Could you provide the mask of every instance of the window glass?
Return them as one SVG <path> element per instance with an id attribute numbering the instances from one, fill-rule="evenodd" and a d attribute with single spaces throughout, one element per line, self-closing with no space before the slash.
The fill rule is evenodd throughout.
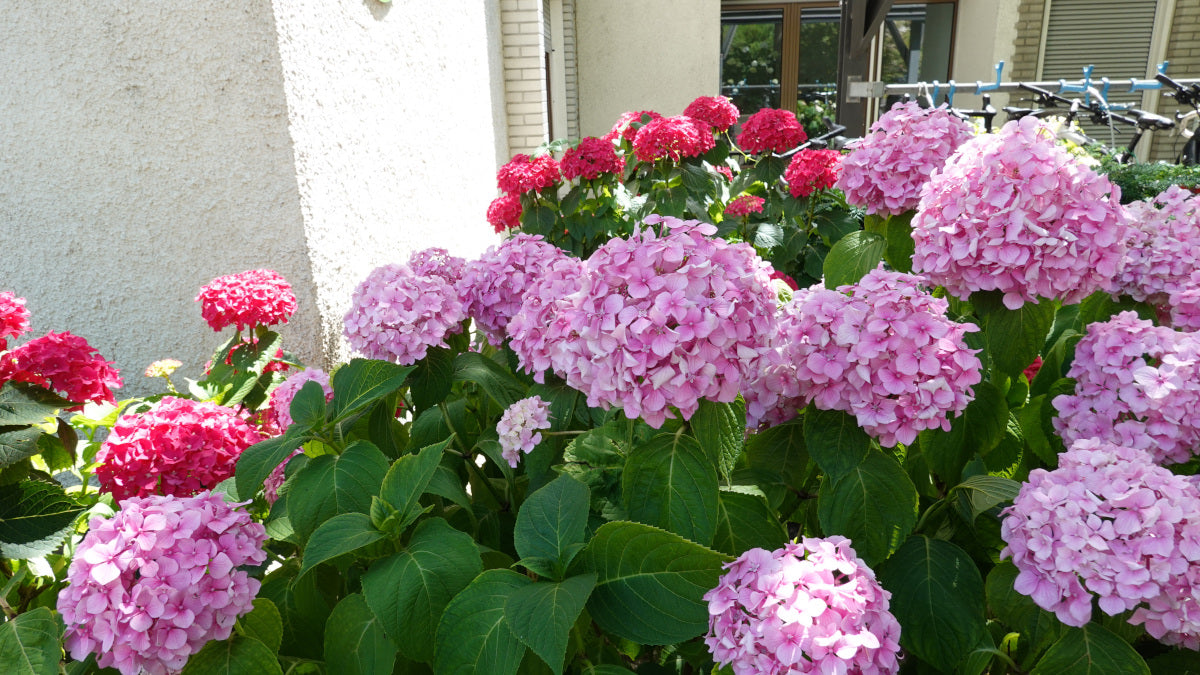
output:
<path id="1" fill-rule="evenodd" d="M 823 117 L 836 118 L 837 79 L 840 18 L 840 11 L 837 7 L 804 9 L 801 14 L 796 113 L 810 136 L 825 132 Z"/>
<path id="2" fill-rule="evenodd" d="M 780 82 L 783 41 L 783 12 L 776 10 L 761 11 L 727 12 L 722 15 L 722 50 L 721 93 L 730 98 L 744 115 L 766 107 L 780 107 Z"/>

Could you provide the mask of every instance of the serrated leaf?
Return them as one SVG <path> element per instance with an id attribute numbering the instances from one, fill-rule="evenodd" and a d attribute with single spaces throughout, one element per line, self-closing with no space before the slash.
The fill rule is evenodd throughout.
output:
<path id="1" fill-rule="evenodd" d="M 468 585 L 483 568 L 478 549 L 470 536 L 451 527 L 443 518 L 431 518 L 421 522 L 414 532 L 406 550 L 372 564 L 363 578 L 363 590 L 367 603 L 380 621 L 385 631 L 404 656 L 415 661 L 430 662 L 434 657 L 435 631 L 442 613 L 454 596 Z"/>
<path id="2" fill-rule="evenodd" d="M 949 542 L 914 535 L 879 570 L 879 582 L 892 593 L 890 609 L 902 626 L 901 647 L 943 671 L 950 671 L 973 650 L 986 630 L 986 620 L 983 582 L 974 563 L 966 552 Z"/>
<path id="3" fill-rule="evenodd" d="M 851 414 L 837 410 L 821 410 L 810 404 L 806 409 L 804 415 L 804 429 L 805 445 L 810 456 L 829 479 L 835 480 L 847 474 L 861 463 L 867 456 L 870 449 L 870 438 Z"/>
<path id="4" fill-rule="evenodd" d="M 976 292 L 971 294 L 971 303 L 983 319 L 983 330 L 993 368 L 1014 379 L 1035 360 L 1044 344 L 1054 320 L 1054 303 L 1045 299 L 1038 303 L 1026 302 L 1017 310 L 1009 310 L 1002 303 L 1000 291 Z"/>
<path id="5" fill-rule="evenodd" d="M 802 489 L 806 477 L 810 459 L 805 442 L 804 426 L 800 420 L 793 420 L 786 423 L 769 428 L 752 435 L 747 439 L 746 452 L 751 467 L 777 474 L 784 485 L 794 489 Z"/>
<path id="6" fill-rule="evenodd" d="M 326 623 L 324 649 L 325 663 L 330 672 L 340 675 L 388 675 L 392 672 L 396 657 L 395 649 L 361 594 L 354 593 L 343 598 L 334 609 Z"/>
<path id="7" fill-rule="evenodd" d="M 324 390 L 319 382 L 309 380 L 304 383 L 300 390 L 296 393 L 290 404 L 289 413 L 292 418 L 293 423 L 312 428 L 320 425 L 325 422 L 326 408 L 326 400 Z"/>
<path id="8" fill-rule="evenodd" d="M 569 633 L 595 585 L 596 576 L 593 572 L 571 577 L 561 582 L 540 582 L 514 589 L 509 596 L 504 608 L 504 617 L 514 635 L 542 659 L 557 675 L 562 674 Z"/>
<path id="9" fill-rule="evenodd" d="M 0 386 L 0 427 L 41 424 L 49 417 L 54 416 L 59 410 L 70 406 L 70 402 L 44 389 L 25 383 L 10 381 Z"/>
<path id="10" fill-rule="evenodd" d="M 75 502 L 59 484 L 29 478 L 14 484 L 0 486 L 0 552 L 4 557 L 23 559 L 41 557 L 54 551 L 62 541 L 77 517 L 84 510 L 83 506 Z"/>
<path id="11" fill-rule="evenodd" d="M 512 675 L 516 673 L 526 649 L 511 631 L 504 617 L 505 604 L 513 592 L 532 583 L 529 578 L 508 570 L 496 569 L 484 571 L 450 601 L 442 614 L 436 633 L 435 672 L 439 675 L 473 675 L 484 672 L 496 675 Z"/>
<path id="12" fill-rule="evenodd" d="M 917 518 L 918 495 L 915 487 L 905 471 L 895 459 L 877 450 L 871 450 L 861 463 L 840 478 L 822 481 L 818 504 L 818 517 L 825 536 L 836 534 L 850 538 L 857 553 L 869 565 L 874 566 L 886 559 L 899 547 L 915 526 Z"/>
<path id="13" fill-rule="evenodd" d="M 443 463 L 436 468 L 432 477 L 425 489 L 428 493 L 440 496 L 466 509 L 471 509 L 470 497 L 466 491 L 460 477 Z"/>
<path id="14" fill-rule="evenodd" d="M 719 494 L 717 527 L 712 548 L 724 553 L 736 556 L 752 548 L 762 548 L 766 550 L 775 550 L 788 540 L 786 531 L 763 497 L 724 490 Z"/>
<path id="15" fill-rule="evenodd" d="M 368 515 L 361 513 L 348 513 L 335 516 L 322 523 L 311 535 L 303 555 L 303 565 L 299 575 L 303 575 L 317 565 L 344 554 L 352 552 L 383 539 L 385 535 L 374 528 Z"/>
<path id="16" fill-rule="evenodd" d="M 1007 430 L 1008 407 L 1003 395 L 995 385 L 987 380 L 974 385 L 974 398 L 967 406 L 963 413 L 951 421 L 951 430 L 947 432 L 940 429 L 929 430 L 921 433 L 922 451 L 931 470 L 949 485 L 955 485 L 959 480 L 964 466 L 977 454 L 985 454 L 994 448 L 1003 438 Z"/>
<path id="17" fill-rule="evenodd" d="M 886 220 L 886 235 L 887 243 L 885 255 L 885 259 L 892 269 L 906 273 L 912 272 L 912 259 L 915 249 L 915 244 L 912 234 L 911 220 L 916 211 L 910 210 L 900 214 L 889 216 Z"/>
<path id="18" fill-rule="evenodd" d="M 529 558 L 545 558 L 559 563 L 553 578 L 561 579 L 567 563 L 566 552 L 571 545 L 584 542 L 590 499 L 588 487 L 564 473 L 550 483 L 528 496 L 518 512 L 514 532 L 514 545 L 522 560 Z"/>
<path id="19" fill-rule="evenodd" d="M 0 664 L 4 664 L 5 675 L 56 675 L 62 658 L 61 641 L 64 629 L 61 620 L 47 607 L 39 607 L 19 614 L 0 625 Z"/>
<path id="20" fill-rule="evenodd" d="M 1017 592 L 1014 588 L 1018 570 L 1011 562 L 1002 561 L 989 572 L 985 584 L 985 592 L 987 605 L 991 612 L 1010 629 L 1020 633 L 1022 644 L 1027 645 L 1026 654 L 1036 656 L 1052 642 L 1057 639 L 1065 627 L 1054 614 L 1038 607 L 1030 597 Z"/>
<path id="21" fill-rule="evenodd" d="M 352 359 L 349 363 L 337 369 L 332 378 L 333 398 L 329 406 L 331 419 L 339 421 L 365 408 L 404 385 L 408 375 L 416 368 L 412 366 L 402 366 L 379 360 Z"/>
<path id="22" fill-rule="evenodd" d="M 38 453 L 38 439 L 43 433 L 40 428 L 29 426 L 5 426 L 0 428 L 0 469 L 10 466 L 34 456 Z"/>
<path id="23" fill-rule="evenodd" d="M 1060 639 L 1052 645 L 1031 671 L 1031 675 L 1150 675 L 1150 669 L 1144 660 L 1130 645 L 1110 631 L 1091 622 L 1080 628 L 1068 627 Z"/>
<path id="24" fill-rule="evenodd" d="M 274 652 L 278 652 L 282 643 L 283 631 L 282 617 L 279 610 L 271 600 L 264 598 L 254 598 L 252 611 L 238 618 L 235 624 L 235 630 L 240 634 L 260 641 Z"/>
<path id="25" fill-rule="evenodd" d="M 441 402 L 450 394 L 454 382 L 455 356 L 451 350 L 437 346 L 429 348 L 425 358 L 419 361 L 409 378 L 409 384 L 415 410 L 419 412 L 429 408 Z"/>
<path id="26" fill-rule="evenodd" d="M 666 531 L 639 523 L 613 521 L 600 527 L 580 557 L 587 571 L 597 572 L 597 583 L 587 604 L 589 615 L 602 628 L 618 636 L 646 645 L 675 644 L 703 634 L 708 629 L 708 607 L 702 596 L 716 585 L 724 564 L 731 558 Z"/>
<path id="27" fill-rule="evenodd" d="M 740 397 L 731 403 L 720 403 L 702 399 L 696 412 L 689 421 L 693 434 L 704 450 L 718 462 L 721 474 L 728 481 L 734 466 L 742 452 L 745 440 L 746 412 L 745 402 Z"/>
<path id="28" fill-rule="evenodd" d="M 292 526 L 302 543 L 324 522 L 335 515 L 349 513 L 369 514 L 372 496 L 378 493 L 389 468 L 388 460 L 379 449 L 367 441 L 355 441 L 340 455 L 324 455 L 311 459 L 292 479 L 292 485 L 287 494 L 287 513 Z"/>
<path id="29" fill-rule="evenodd" d="M 310 429 L 299 425 L 292 425 L 282 435 L 259 442 L 245 449 L 239 457 L 235 469 L 235 479 L 238 494 L 249 497 L 260 491 L 265 480 L 275 468 L 305 442 L 310 438 Z"/>
<path id="30" fill-rule="evenodd" d="M 631 519 L 668 530 L 703 545 L 711 544 L 716 526 L 718 479 L 716 466 L 694 438 L 681 434 L 665 433 L 635 447 L 628 457 L 622 477 L 622 494 L 625 507 Z"/>
<path id="31" fill-rule="evenodd" d="M 270 675 L 275 673 L 282 675 L 282 669 L 275 654 L 268 646 L 257 640 L 239 635 L 233 635 L 228 640 L 208 642 L 200 651 L 189 658 L 180 675 Z"/>
<path id="32" fill-rule="evenodd" d="M 1002 503 L 1012 501 L 1019 492 L 1021 484 L 1010 479 L 987 475 L 976 475 L 965 479 L 951 490 L 955 495 L 955 505 L 965 522 L 972 523 L 978 515 Z"/>
<path id="33" fill-rule="evenodd" d="M 848 234 L 839 240 L 826 255 L 823 266 L 825 288 L 834 289 L 843 285 L 856 283 L 868 272 L 876 268 L 882 260 L 887 247 L 887 239 L 879 234 L 860 230 Z"/>
<path id="34" fill-rule="evenodd" d="M 279 650 L 280 654 L 310 659 L 323 659 L 323 630 L 331 609 L 321 592 L 319 582 L 320 572 L 297 577 L 300 562 L 293 557 L 280 568 L 267 574 L 258 597 L 270 600 L 278 610 L 282 621 L 282 640 Z"/>
<path id="35" fill-rule="evenodd" d="M 454 381 L 459 382 L 467 381 L 476 383 L 499 407 L 506 408 L 525 396 L 525 388 L 515 377 L 496 362 L 476 352 L 465 352 L 457 355 L 454 362 Z"/>
<path id="36" fill-rule="evenodd" d="M 380 497 L 397 511 L 401 520 L 411 520 L 409 517 L 421 510 L 419 499 L 425 492 L 438 468 L 445 449 L 452 439 L 448 438 L 443 441 L 423 448 L 419 453 L 406 455 L 395 461 L 387 472 L 378 491 Z"/>

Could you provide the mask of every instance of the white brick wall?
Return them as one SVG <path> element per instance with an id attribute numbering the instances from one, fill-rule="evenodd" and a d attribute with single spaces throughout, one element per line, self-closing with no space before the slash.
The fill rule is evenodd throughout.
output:
<path id="1" fill-rule="evenodd" d="M 509 148 L 512 154 L 527 154 L 546 140 L 548 135 L 547 102 L 544 68 L 546 45 L 544 13 L 542 0 L 500 0 L 504 63 L 505 99 Z"/>
<path id="2" fill-rule="evenodd" d="M 565 66 L 567 121 L 568 126 L 567 137 L 571 139 L 580 139 L 579 124 L 578 95 L 578 78 L 576 52 L 575 0 L 563 0 L 563 12 L 565 55 Z"/>

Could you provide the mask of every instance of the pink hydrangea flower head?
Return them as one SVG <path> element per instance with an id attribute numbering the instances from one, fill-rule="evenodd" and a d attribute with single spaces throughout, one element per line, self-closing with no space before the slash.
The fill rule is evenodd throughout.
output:
<path id="1" fill-rule="evenodd" d="M 660 159 L 668 159 L 677 163 L 681 158 L 696 157 L 715 147 L 715 139 L 709 127 L 704 123 L 684 115 L 670 117 L 662 117 L 652 120 L 637 131 L 633 141 L 633 150 L 639 161 L 650 163 Z"/>
<path id="2" fill-rule="evenodd" d="M 201 288 L 195 300 L 201 303 L 202 317 L 216 332 L 234 324 L 240 332 L 244 328 L 259 325 L 267 326 L 286 323 L 297 308 L 297 301 L 291 287 L 282 276 L 271 270 L 257 269 L 216 278 Z"/>
<path id="3" fill-rule="evenodd" d="M 1168 300 L 1166 304 L 1169 309 L 1168 319 L 1171 326 L 1182 331 L 1195 332 L 1200 331 L 1200 271 L 1192 273 L 1188 281 L 1183 288 L 1171 292 L 1168 296 Z"/>
<path id="4" fill-rule="evenodd" d="M 662 117 L 658 112 L 647 111 L 629 111 L 622 114 L 614 124 L 610 132 L 603 137 L 605 140 L 614 141 L 618 140 L 632 144 L 638 130 L 646 123 Z"/>
<path id="5" fill-rule="evenodd" d="M 543 236 L 520 233 L 496 246 L 491 247 L 478 259 L 469 263 L 457 287 L 466 312 L 484 333 L 491 344 L 497 346 L 503 344 L 508 323 L 521 307 L 524 296 L 550 267 L 553 263 L 566 257 L 566 253 L 544 240 Z"/>
<path id="6" fill-rule="evenodd" d="M 561 177 L 559 164 L 549 153 L 534 157 L 523 154 L 515 154 L 511 160 L 500 168 L 497 173 L 497 182 L 500 190 L 511 195 L 519 195 L 529 191 L 546 189 L 557 184 Z"/>
<path id="7" fill-rule="evenodd" d="M 212 403 L 165 396 L 146 412 L 121 416 L 96 455 L 96 475 L 100 482 L 102 491 L 111 493 L 116 500 L 151 495 L 189 496 L 214 487 L 220 482 L 232 476 L 237 461 L 244 449 L 264 439 L 260 433 L 246 422 L 235 410 Z"/>
<path id="8" fill-rule="evenodd" d="M 774 362 L 767 362 L 759 377 L 763 382 L 746 396 L 749 421 L 781 422 L 795 415 L 797 409 L 812 402 L 820 409 L 844 411 L 854 415 L 864 430 L 885 445 L 911 444 L 922 429 L 950 429 L 950 417 L 962 412 L 973 397 L 973 386 L 981 381 L 981 365 L 974 350 L 967 347 L 964 333 L 978 330 L 974 325 L 954 322 L 947 317 L 948 302 L 921 289 L 922 277 L 879 269 L 870 272 L 857 283 L 833 291 L 817 286 L 794 293 L 791 303 L 782 311 L 774 344 L 781 356 Z"/>
<path id="9" fill-rule="evenodd" d="M 239 567 L 261 565 L 267 558 L 262 546 L 266 536 L 263 525 L 252 522 L 247 512 L 205 491 L 193 497 L 157 496 L 125 499 L 112 519 L 92 518 L 89 531 L 77 547 L 68 571 L 67 585 L 57 596 L 57 608 L 66 626 L 63 645 L 72 658 L 80 661 L 95 653 L 99 667 L 113 667 L 124 675 L 179 673 L 190 657 L 211 641 L 228 639 L 237 619 L 250 611 L 261 584 Z"/>
<path id="10" fill-rule="evenodd" d="M 739 110 L 726 96 L 699 96 L 683 110 L 683 115 L 699 120 L 705 123 L 717 132 L 724 132 L 737 123 L 739 116 Z"/>
<path id="11" fill-rule="evenodd" d="M 19 337 L 28 331 L 30 327 L 30 314 L 25 306 L 25 299 L 16 297 L 11 291 L 0 292 L 0 350 L 6 349 L 8 337 Z"/>
<path id="12" fill-rule="evenodd" d="M 291 459 L 303 453 L 301 449 L 297 449 L 275 467 L 265 480 L 263 488 L 264 496 L 269 506 L 273 506 L 278 500 L 279 496 L 279 492 L 286 480 L 286 468 Z"/>
<path id="13" fill-rule="evenodd" d="M 1060 458 L 1057 470 L 1034 469 L 1002 520 L 1001 535 L 1007 544 L 1000 557 L 1011 558 L 1019 571 L 1014 588 L 1070 626 L 1082 626 L 1092 618 L 1093 599 L 1108 616 L 1135 609 L 1130 623 L 1143 624 L 1160 640 L 1167 633 L 1200 647 L 1200 616 L 1196 616 L 1193 599 L 1200 588 L 1200 495 L 1193 478 L 1178 476 L 1155 464 L 1144 451 L 1093 439 L 1076 441 Z"/>
<path id="14" fill-rule="evenodd" d="M 733 179 L 733 175 L 732 170 L 729 166 L 723 165 L 718 165 L 714 167 L 715 171 L 725 178 L 725 180 L 731 182 Z"/>
<path id="15" fill-rule="evenodd" d="M 318 368 L 307 368 L 291 374 L 271 392 L 270 405 L 274 413 L 275 419 L 281 429 L 285 429 L 291 425 L 293 421 L 290 412 L 291 402 L 306 382 L 315 381 L 320 385 L 324 393 L 326 402 L 332 401 L 333 395 L 329 374 Z"/>
<path id="16" fill-rule="evenodd" d="M 796 153 L 785 170 L 784 177 L 791 195 L 796 198 L 807 197 L 819 190 L 833 188 L 841 171 L 842 155 L 837 151 L 825 149 L 805 149 Z"/>
<path id="17" fill-rule="evenodd" d="M 899 669 L 899 640 L 901 627 L 888 608 L 891 594 L 880 586 L 872 570 L 857 556 L 848 539 L 835 535 L 824 539 L 807 537 L 771 552 L 757 548 L 746 551 L 736 560 L 727 564 L 717 586 L 704 595 L 709 607 L 709 630 L 704 640 L 715 661 L 722 666 L 731 665 L 735 675 L 853 673 L 896 673 Z"/>
<path id="18" fill-rule="evenodd" d="M 124 382 L 111 362 L 106 361 L 85 339 L 67 332 L 59 333 L 52 332 L 20 345 L 0 355 L 0 383 L 11 381 L 31 383 L 57 393 L 73 403 L 102 402 L 115 403 L 114 389 L 120 388 Z"/>
<path id="19" fill-rule="evenodd" d="M 1031 116 L 1007 124 L 997 133 L 978 136 L 964 143 L 922 189 L 919 208 L 911 223 L 915 245 L 913 268 L 960 299 L 979 289 L 1001 291 L 1006 308 L 1015 309 L 1038 298 L 1061 298 L 1064 303 L 1076 303 L 1105 286 L 1115 276 L 1124 256 L 1128 232 L 1127 217 L 1119 202 L 1119 189 L 1056 144 L 1054 134 L 1039 120 Z"/>
<path id="20" fill-rule="evenodd" d="M 417 251 L 410 256 L 408 264 L 415 274 L 422 276 L 434 276 L 439 277 L 451 284 L 456 283 L 461 277 L 466 265 L 466 260 L 460 257 L 450 255 L 447 250 L 440 248 L 429 248 Z"/>
<path id="21" fill-rule="evenodd" d="M 393 264 L 375 268 L 352 294 L 351 307 L 344 318 L 344 333 L 351 347 L 368 358 L 388 360 L 401 365 L 410 365 L 426 357 L 429 346 L 445 346 L 445 336 L 461 332 L 461 323 L 467 315 L 454 285 L 438 275 L 417 275 L 410 266 Z"/>
<path id="22" fill-rule="evenodd" d="M 504 194 L 492 201 L 488 207 L 486 217 L 488 223 L 492 225 L 496 233 L 502 233 L 508 230 L 519 228 L 522 209 L 519 194 Z"/>
<path id="23" fill-rule="evenodd" d="M 732 402 L 757 367 L 756 362 L 769 348 L 767 342 L 774 329 L 775 301 L 769 276 L 771 269 L 748 244 L 732 244 L 712 236 L 716 230 L 711 224 L 650 215 L 644 228 L 627 239 L 613 238 L 589 257 L 580 288 L 560 311 L 560 333 L 551 356 L 554 371 L 574 387 L 587 394 L 589 406 L 621 406 L 627 418 L 641 418 L 656 429 L 677 410 L 684 419 L 692 417 L 701 399 Z M 666 234 L 659 236 L 652 227 L 659 225 Z"/>
<path id="24" fill-rule="evenodd" d="M 781 153 L 793 149 L 807 140 L 807 136 L 794 112 L 781 109 L 764 108 L 750 115 L 742 126 L 736 142 L 739 147 L 748 154 Z"/>
<path id="25" fill-rule="evenodd" d="M 526 289 L 520 308 L 505 327 L 509 337 L 509 346 L 517 356 L 521 368 L 532 375 L 535 381 L 544 383 L 544 372 L 552 367 L 552 354 L 557 343 L 564 338 L 566 330 L 562 313 L 571 301 L 571 296 L 579 290 L 586 265 L 583 261 L 568 255 L 553 262 L 544 270 L 539 279 Z"/>
<path id="26" fill-rule="evenodd" d="M 623 172 L 625 165 L 624 157 L 618 154 L 611 139 L 589 137 L 581 140 L 577 146 L 566 151 L 561 164 L 563 176 L 566 180 L 573 180 L 581 177 L 588 180 L 594 180 L 605 174 L 614 174 L 619 175 Z"/>
<path id="27" fill-rule="evenodd" d="M 528 454 L 543 440 L 540 431 L 550 429 L 549 404 L 536 395 L 518 401 L 507 408 L 497 423 L 497 431 L 502 452 L 502 456 L 512 468 L 516 468 L 520 461 L 522 453 Z"/>
<path id="28" fill-rule="evenodd" d="M 754 195 L 745 194 L 737 197 L 730 201 L 724 211 L 724 215 L 731 218 L 746 217 L 753 213 L 762 213 L 765 199 Z"/>
<path id="29" fill-rule="evenodd" d="M 1052 403 L 1059 414 L 1054 420 L 1054 427 L 1067 446 L 1078 440 L 1094 438 L 1146 451 L 1156 463 L 1183 463 L 1200 451 L 1200 334 L 1176 331 L 1141 319 L 1133 312 L 1123 312 L 1104 322 L 1091 323 L 1076 346 L 1074 359 L 1067 375 L 1076 381 L 1074 392 L 1053 398 Z"/>
<path id="30" fill-rule="evenodd" d="M 1139 301 L 1147 301 L 1156 306 L 1166 305 L 1169 294 L 1183 291 L 1190 287 L 1189 278 L 1196 270 L 1200 270 L 1200 196 L 1178 186 L 1172 186 L 1155 197 L 1127 204 L 1125 208 L 1131 224 L 1129 246 L 1119 272 L 1106 288 L 1110 293 L 1128 295 Z"/>
<path id="31" fill-rule="evenodd" d="M 844 191 L 848 203 L 865 207 L 869 214 L 894 215 L 917 208 L 922 189 L 934 171 L 942 167 L 957 148 L 973 136 L 971 127 L 965 122 L 949 114 L 945 108 L 922 109 L 916 102 L 897 103 L 873 124 L 864 138 L 852 145 L 849 153 L 842 159 L 842 170 L 835 186 Z"/>

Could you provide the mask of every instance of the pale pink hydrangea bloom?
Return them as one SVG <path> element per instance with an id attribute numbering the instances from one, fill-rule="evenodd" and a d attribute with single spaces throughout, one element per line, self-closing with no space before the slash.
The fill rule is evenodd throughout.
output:
<path id="1" fill-rule="evenodd" d="M 1192 273 L 1200 269 L 1200 196 L 1174 185 L 1157 196 L 1124 206 L 1131 223 L 1129 245 L 1120 272 L 1105 288 L 1114 295 L 1125 294 L 1139 301 L 1147 301 L 1156 306 L 1163 306 L 1170 294 L 1184 290 Z"/>
<path id="2" fill-rule="evenodd" d="M 1002 291 L 1004 305 L 1012 310 L 1040 298 L 1060 298 L 1065 304 L 1075 303 L 1106 286 L 1119 270 L 1129 236 L 1127 218 L 1119 202 L 1120 190 L 1056 144 L 1054 134 L 1039 119 L 1028 117 L 1008 123 L 997 133 L 978 136 L 963 144 L 922 190 L 920 204 L 912 222 L 914 242 L 913 268 L 961 299 L 978 290 Z"/>
<path id="3" fill-rule="evenodd" d="M 263 490 L 265 498 L 269 506 L 273 506 L 278 500 L 279 496 L 279 492 L 286 480 L 286 468 L 291 459 L 303 453 L 301 449 L 297 449 L 275 467 L 264 481 Z"/>
<path id="4" fill-rule="evenodd" d="M 112 493 L 116 500 L 157 494 L 164 495 L 187 496 L 215 486 L 233 475 L 237 460 L 246 448 L 262 440 L 261 434 L 232 409 L 212 403 L 165 396 L 145 413 L 121 416 L 96 455 L 96 475 L 103 491 Z"/>
<path id="5" fill-rule="evenodd" d="M 509 322 L 506 328 L 509 338 L 509 346 L 517 356 L 521 368 L 532 375 L 535 381 L 544 383 L 544 372 L 552 367 L 552 351 L 557 341 L 563 338 L 567 331 L 561 311 L 570 303 L 570 296 L 579 290 L 585 267 L 584 261 L 568 256 L 564 256 L 547 267 L 540 278 L 525 292 L 520 308 Z"/>
<path id="6" fill-rule="evenodd" d="M 1193 332 L 1200 331 L 1200 271 L 1192 273 L 1182 288 L 1169 293 L 1167 304 L 1169 314 L 1168 318 L 1170 325 L 1179 330 Z"/>
<path id="7" fill-rule="evenodd" d="M 507 324 L 521 307 L 525 294 L 554 263 L 567 257 L 565 252 L 544 240 L 542 236 L 521 233 L 487 250 L 479 259 L 469 262 L 457 286 L 458 292 L 463 301 L 465 310 L 492 345 L 499 346 L 505 341 Z"/>
<path id="8" fill-rule="evenodd" d="M 1200 495 L 1194 482 L 1156 465 L 1144 451 L 1093 439 L 1076 441 L 1059 459 L 1059 467 L 1052 471 L 1035 468 L 1006 512 L 1000 531 L 1007 544 L 1000 557 L 1011 558 L 1019 571 L 1014 588 L 1070 626 L 1082 626 L 1091 620 L 1094 597 L 1105 614 L 1114 615 L 1137 608 L 1130 623 L 1145 623 L 1151 634 L 1160 639 L 1172 632 L 1175 643 L 1186 642 L 1194 648 L 1200 644 L 1200 618 L 1193 601 L 1200 589 Z"/>
<path id="9" fill-rule="evenodd" d="M 1112 443 L 1144 450 L 1158 463 L 1179 463 L 1188 461 L 1200 447 L 1200 334 L 1179 332 L 1141 319 L 1133 312 L 1123 312 L 1106 321 L 1090 324 L 1085 335 L 1076 345 L 1074 359 L 1067 376 L 1076 380 L 1074 393 L 1055 397 L 1052 402 L 1059 415 L 1054 420 L 1054 427 L 1067 445 L 1081 439 L 1097 438 Z"/>
<path id="10" fill-rule="evenodd" d="M 513 469 L 518 466 L 522 455 L 530 453 L 542 440 L 541 430 L 549 429 L 551 425 L 549 417 L 549 403 L 537 396 L 533 396 L 518 401 L 507 408 L 497 423 L 497 431 L 503 457 Z"/>
<path id="11" fill-rule="evenodd" d="M 206 491 L 193 497 L 154 496 L 124 500 L 113 519 L 92 518 L 89 531 L 77 548 L 68 571 L 68 584 L 57 596 L 57 608 L 66 626 L 64 648 L 77 661 L 95 653 L 99 667 L 114 667 L 124 675 L 179 673 L 190 657 L 210 641 L 228 639 L 237 618 L 250 611 L 261 583 L 237 567 L 262 564 L 267 558 L 262 546 L 266 537 L 263 525 L 252 522 L 247 512 Z"/>
<path id="12" fill-rule="evenodd" d="M 855 416 L 862 428 L 885 446 L 911 444 L 921 430 L 950 428 L 949 416 L 960 413 L 973 398 L 973 386 L 981 381 L 981 363 L 964 341 L 964 334 L 978 329 L 972 324 L 955 323 L 946 316 L 948 303 L 920 289 L 921 277 L 878 269 L 869 272 L 857 284 L 842 286 L 836 292 L 819 286 L 796 292 L 779 320 L 780 331 L 774 344 L 781 357 L 765 363 L 758 380 L 747 395 L 748 421 L 777 423 L 795 416 L 797 409 L 812 401 L 820 409 L 844 411 Z"/>
<path id="13" fill-rule="evenodd" d="M 460 257 L 451 255 L 445 249 L 433 247 L 417 251 L 411 254 L 408 264 L 415 274 L 422 276 L 437 276 L 452 284 L 456 283 L 461 277 L 465 269 L 466 260 Z"/>
<path id="14" fill-rule="evenodd" d="M 332 400 L 333 396 L 329 374 L 318 368 L 308 368 L 291 374 L 271 392 L 270 404 L 279 427 L 284 430 L 291 425 L 293 421 L 290 412 L 291 403 L 295 396 L 308 381 L 315 381 L 321 386 L 327 402 Z"/>
<path id="15" fill-rule="evenodd" d="M 436 275 L 418 275 L 410 266 L 393 264 L 377 268 L 354 290 L 350 309 L 344 317 L 344 333 L 351 347 L 368 358 L 389 360 L 400 365 L 410 365 L 424 358 L 430 346 L 443 346 L 446 335 L 461 332 L 461 323 L 466 317 L 465 309 L 453 284 Z"/>
<path id="16" fill-rule="evenodd" d="M 757 360 L 769 349 L 768 340 L 774 329 L 775 301 L 770 279 L 771 269 L 748 244 L 732 244 L 714 237 L 713 225 L 667 217 L 649 216 L 645 228 L 627 239 L 613 238 L 589 258 L 580 289 L 562 311 L 562 338 L 556 338 L 552 358 L 554 371 L 575 388 L 587 394 L 589 406 L 621 406 L 629 419 L 640 417 L 656 429 L 677 409 L 684 419 L 692 417 L 702 399 L 731 403 L 757 368 Z M 665 235 L 659 237 L 651 227 L 662 224 Z"/>
<path id="17" fill-rule="evenodd" d="M 807 537 L 771 552 L 756 547 L 725 566 L 726 572 L 720 579 L 717 587 L 704 594 L 709 607 L 709 631 L 704 640 L 718 665 L 731 665 L 737 675 L 777 675 L 809 673 L 897 673 L 901 626 L 889 610 L 890 593 L 879 585 L 872 570 L 857 556 L 848 539 L 836 535 L 823 539 Z"/>
<path id="18" fill-rule="evenodd" d="M 845 192 L 847 203 L 865 207 L 869 214 L 895 215 L 917 208 L 922 189 L 936 170 L 941 168 L 957 148 L 973 136 L 970 125 L 948 113 L 945 108 L 924 109 L 914 102 L 896 104 L 873 124 L 864 138 L 850 145 L 850 152 L 841 159 L 841 171 L 834 186 Z"/>

